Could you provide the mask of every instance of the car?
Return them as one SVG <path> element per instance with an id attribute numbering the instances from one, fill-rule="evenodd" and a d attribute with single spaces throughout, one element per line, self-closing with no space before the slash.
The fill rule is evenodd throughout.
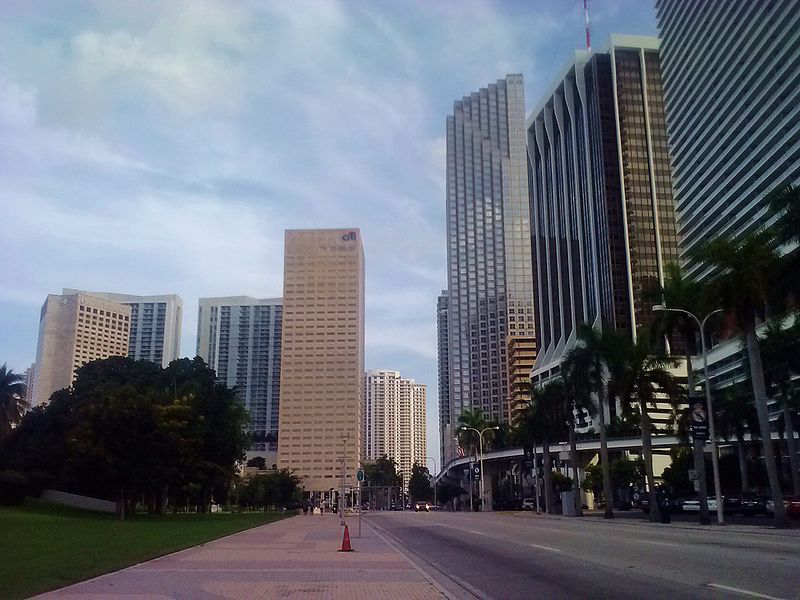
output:
<path id="1" fill-rule="evenodd" d="M 742 496 L 735 494 L 728 494 L 723 497 L 723 510 L 725 514 L 733 514 L 742 513 Z"/>
<path id="2" fill-rule="evenodd" d="M 786 510 L 789 517 L 795 519 L 800 519 L 800 494 L 791 498 L 788 502 Z"/>
<path id="3" fill-rule="evenodd" d="M 746 493 L 742 495 L 741 510 L 743 516 L 765 515 L 767 513 L 766 508 L 766 504 L 767 498 L 761 495 L 752 492 L 750 493 Z"/>
<path id="4" fill-rule="evenodd" d="M 767 514 L 771 516 L 774 515 L 774 508 L 775 506 L 773 498 L 768 498 L 765 503 L 765 509 Z M 783 501 L 784 507 L 788 509 L 790 501 L 785 499 Z"/>
<path id="5" fill-rule="evenodd" d="M 417 501 L 414 506 L 415 513 L 416 512 L 422 511 L 429 512 L 431 509 L 431 505 L 429 502 L 425 501 Z"/>
<path id="6" fill-rule="evenodd" d="M 536 506 L 536 503 L 534 498 L 524 498 L 522 501 L 521 505 L 521 509 L 524 510 L 535 510 Z"/>
<path id="7" fill-rule="evenodd" d="M 696 513 L 700 513 L 700 501 L 698 497 L 695 498 L 684 500 L 682 506 L 683 512 Z M 715 512 L 717 509 L 717 501 L 716 497 L 708 497 L 708 508 L 709 512 Z M 724 503 L 724 496 L 723 498 L 723 505 Z"/>

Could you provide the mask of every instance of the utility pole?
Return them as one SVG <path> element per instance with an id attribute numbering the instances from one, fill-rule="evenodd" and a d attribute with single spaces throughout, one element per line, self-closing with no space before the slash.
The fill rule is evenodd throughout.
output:
<path id="1" fill-rule="evenodd" d="M 340 525 L 345 525 L 344 508 L 345 489 L 346 467 L 346 445 L 349 438 L 349 433 L 342 436 L 343 447 L 342 458 L 342 471 L 340 487 L 339 505 L 340 521 Z"/>

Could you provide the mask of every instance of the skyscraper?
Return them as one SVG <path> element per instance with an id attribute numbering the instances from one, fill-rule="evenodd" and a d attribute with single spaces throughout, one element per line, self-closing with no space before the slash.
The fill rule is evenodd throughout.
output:
<path id="1" fill-rule="evenodd" d="M 437 301 L 437 310 L 438 384 L 439 425 L 440 445 L 440 464 L 444 465 L 455 456 L 456 451 L 452 433 L 450 407 L 449 363 L 448 352 L 449 337 L 448 332 L 448 306 L 449 298 L 447 290 L 443 290 Z"/>
<path id="2" fill-rule="evenodd" d="M 71 289 L 64 289 L 63 294 L 81 293 L 131 306 L 130 335 L 129 339 L 128 356 L 137 360 L 148 360 L 166 368 L 171 362 L 180 358 L 180 351 L 183 310 L 182 298 L 174 294 L 149 296 L 143 296 L 103 292 L 87 292 Z"/>
<path id="3" fill-rule="evenodd" d="M 296 469 L 307 492 L 325 492 L 338 488 L 342 472 L 342 458 L 346 458 L 346 475 L 350 481 L 361 462 L 364 359 L 364 256 L 359 229 L 323 229 L 319 230 L 286 230 L 285 238 L 284 295 L 281 371 L 278 466 Z"/>
<path id="4" fill-rule="evenodd" d="M 554 88 L 532 112 L 528 122 L 528 149 L 530 160 L 531 196 L 538 354 L 532 374 L 534 381 L 542 381 L 557 372 L 562 358 L 575 343 L 578 327 L 583 323 L 622 331 L 634 339 L 637 329 L 653 320 L 647 291 L 663 282 L 665 265 L 678 259 L 657 38 L 613 35 L 604 51 L 577 51 Z"/>
<path id="5" fill-rule="evenodd" d="M 506 335 L 533 336 L 534 326 L 524 104 L 523 79 L 521 75 L 508 76 L 454 103 L 453 115 L 447 117 L 447 200 L 448 324 L 449 414 L 445 422 L 454 428 L 463 409 L 481 409 L 488 418 L 506 419 L 509 389 L 506 356 Z"/>
<path id="6" fill-rule="evenodd" d="M 230 387 L 236 387 L 238 395 L 250 415 L 249 430 L 252 439 L 249 455 L 264 456 L 270 466 L 276 459 L 279 416 L 282 315 L 282 298 L 258 299 L 245 296 L 238 297 L 200 298 L 199 303 L 197 343 L 197 355 L 203 358 L 216 372 L 218 380 Z"/>
<path id="7" fill-rule="evenodd" d="M 403 477 L 405 484 L 409 481 L 414 464 L 426 466 L 426 435 L 425 416 L 426 386 L 411 379 L 402 378 L 399 372 L 387 370 L 371 370 L 366 373 L 364 386 L 365 396 L 363 418 L 363 460 L 372 462 L 385 455 L 397 463 L 399 472 Z"/>
<path id="8" fill-rule="evenodd" d="M 800 42 L 800 4 L 796 0 L 766 1 L 741 0 L 690 2 L 675 0 L 656 0 L 656 9 L 660 37 L 665 99 L 674 176 L 673 184 L 682 264 L 691 277 L 703 278 L 702 268 L 692 257 L 692 251 L 710 238 L 750 232 L 765 224 L 767 217 L 763 200 L 766 194 L 783 182 L 800 183 L 800 64 L 797 53 Z"/>
<path id="9" fill-rule="evenodd" d="M 59 295 L 49 294 L 41 310 L 37 351 L 36 369 L 32 404 L 36 406 L 46 403 L 53 392 L 70 386 L 74 378 L 75 370 L 90 361 L 115 356 L 127 356 L 128 350 L 131 308 L 127 305 L 81 293 Z"/>

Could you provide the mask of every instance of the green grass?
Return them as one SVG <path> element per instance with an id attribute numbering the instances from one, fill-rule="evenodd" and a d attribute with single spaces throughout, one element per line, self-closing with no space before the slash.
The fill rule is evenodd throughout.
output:
<path id="1" fill-rule="evenodd" d="M 0 507 L 0 536 L 3 558 L 0 562 L 0 599 L 22 598 L 77 582 L 134 564 L 279 519 L 285 516 L 272 513 L 210 514 L 187 514 L 158 516 L 138 515 L 120 522 L 114 515 L 81 510 L 28 500 L 22 507 Z"/>

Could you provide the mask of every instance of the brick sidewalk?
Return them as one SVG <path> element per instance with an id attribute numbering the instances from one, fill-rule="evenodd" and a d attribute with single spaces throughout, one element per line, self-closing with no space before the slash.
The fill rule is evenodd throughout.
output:
<path id="1" fill-rule="evenodd" d="M 357 538 L 357 517 L 347 517 L 354 553 L 336 552 L 341 546 L 342 528 L 336 515 L 293 517 L 249 530 L 42 595 L 36 598 L 65 600 L 96 599 L 230 599 L 250 600 L 278 598 L 298 599 L 307 598 L 332 600 L 379 599 L 440 599 L 444 597 L 406 558 L 380 538 L 364 521 L 361 538 Z"/>

